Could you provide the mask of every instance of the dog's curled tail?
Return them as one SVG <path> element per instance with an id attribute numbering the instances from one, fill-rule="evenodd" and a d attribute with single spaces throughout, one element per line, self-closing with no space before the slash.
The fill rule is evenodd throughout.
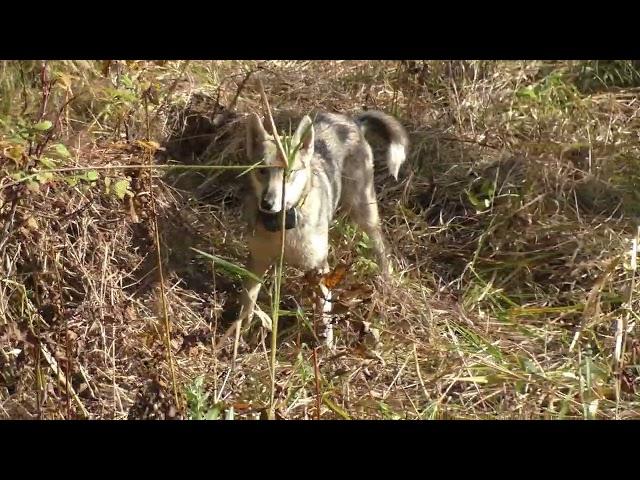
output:
<path id="1" fill-rule="evenodd" d="M 409 143 L 408 136 L 404 128 L 396 119 L 391 116 L 379 111 L 365 111 L 355 117 L 355 121 L 359 124 L 365 136 L 369 131 L 377 135 L 388 144 L 387 159 L 387 166 L 390 174 L 397 180 L 399 170 L 406 159 Z"/>

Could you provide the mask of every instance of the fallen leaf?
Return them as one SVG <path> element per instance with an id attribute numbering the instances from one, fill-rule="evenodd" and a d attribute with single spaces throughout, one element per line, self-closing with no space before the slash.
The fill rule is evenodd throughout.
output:
<path id="1" fill-rule="evenodd" d="M 138 140 L 134 142 L 135 145 L 143 149 L 143 150 L 147 150 L 151 152 L 154 152 L 158 150 L 164 151 L 164 147 L 163 149 L 157 142 L 153 141 L 142 141 Z"/>
<path id="2" fill-rule="evenodd" d="M 339 297 L 336 301 L 347 307 L 351 307 L 355 305 L 371 298 L 373 291 L 372 287 L 363 285 L 358 285 L 351 288 L 340 293 Z"/>
<path id="3" fill-rule="evenodd" d="M 36 231 L 39 229 L 39 225 L 34 217 L 29 217 L 25 220 L 24 224 L 29 230 Z"/>
<path id="4" fill-rule="evenodd" d="M 345 277 L 349 267 L 350 266 L 340 265 L 331 272 L 326 275 L 322 278 L 321 283 L 325 285 L 329 289 L 333 289 L 337 287 L 341 283 Z"/>
<path id="5" fill-rule="evenodd" d="M 272 329 L 272 321 L 268 314 L 262 310 L 257 306 L 256 306 L 255 310 L 255 314 L 260 320 L 262 324 L 263 328 L 267 329 L 270 332 Z"/>

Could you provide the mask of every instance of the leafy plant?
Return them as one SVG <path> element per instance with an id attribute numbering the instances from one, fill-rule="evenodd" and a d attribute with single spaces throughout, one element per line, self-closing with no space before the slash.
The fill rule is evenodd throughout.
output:
<path id="1" fill-rule="evenodd" d="M 204 382 L 204 376 L 198 376 L 186 390 L 186 396 L 188 412 L 188 418 L 191 420 L 219 420 L 224 409 L 221 404 L 210 404 L 210 393 L 205 391 Z"/>

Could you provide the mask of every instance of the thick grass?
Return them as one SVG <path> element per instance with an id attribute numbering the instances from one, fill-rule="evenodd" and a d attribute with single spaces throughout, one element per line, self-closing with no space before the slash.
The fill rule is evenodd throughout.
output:
<path id="1" fill-rule="evenodd" d="M 634 418 L 639 416 L 636 265 L 638 198 L 638 70 L 635 62 L 114 62 L 68 62 L 3 62 L 0 66 L 0 99 L 0 126 L 0 219 L 0 415 L 7 418 L 265 418 L 272 403 L 277 418 L 405 419 L 462 418 Z M 245 253 L 237 170 L 171 169 L 169 165 L 242 165 L 243 114 L 262 110 L 260 92 L 252 80 L 259 70 L 272 109 L 302 116 L 317 108 L 353 113 L 364 105 L 393 113 L 406 125 L 412 140 L 409 162 L 397 184 L 381 173 L 377 185 L 386 236 L 396 261 L 393 281 L 377 281 L 367 238 L 340 217 L 332 231 L 331 263 L 336 269 L 336 354 L 313 349 L 312 290 L 297 270 L 285 269 L 282 281 L 275 377 L 271 368 L 271 345 L 260 328 L 240 342 L 236 367 L 232 369 L 233 338 L 222 339 L 234 316 L 239 279 L 192 249 L 242 265 Z M 272 280 L 269 276 L 259 306 L 271 314 Z M 134 167 L 152 162 L 164 165 L 159 169 Z M 163 290 L 159 284 L 159 264 L 164 272 Z"/>

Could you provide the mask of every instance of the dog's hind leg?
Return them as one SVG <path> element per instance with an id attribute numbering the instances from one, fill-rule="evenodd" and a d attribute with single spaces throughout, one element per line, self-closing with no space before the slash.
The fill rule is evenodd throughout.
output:
<path id="1" fill-rule="evenodd" d="M 374 252 L 380 271 L 384 277 L 391 273 L 391 266 L 387 257 L 387 251 L 380 223 L 378 207 L 372 186 L 370 191 L 366 192 L 361 200 L 349 209 L 348 214 L 352 221 L 365 232 L 371 241 Z"/>
<path id="2" fill-rule="evenodd" d="M 379 268 L 383 276 L 387 276 L 390 272 L 390 264 L 387 259 L 385 244 L 380 223 L 380 219 L 374 183 L 374 176 L 373 155 L 370 147 L 367 143 L 365 147 L 355 152 L 352 157 L 345 160 L 345 170 L 343 174 L 343 193 L 341 201 L 343 210 L 354 223 L 367 234 L 370 239 Z"/>

